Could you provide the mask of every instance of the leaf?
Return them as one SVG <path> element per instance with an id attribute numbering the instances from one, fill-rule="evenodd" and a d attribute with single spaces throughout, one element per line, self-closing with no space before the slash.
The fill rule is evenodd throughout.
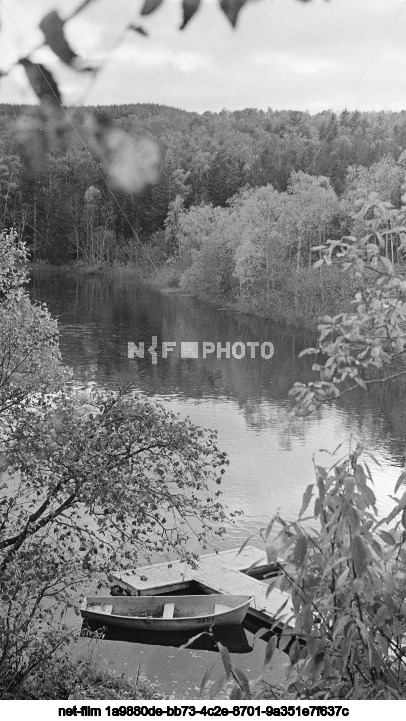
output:
<path id="1" fill-rule="evenodd" d="M 244 673 L 239 669 L 235 668 L 233 672 L 234 677 L 242 688 L 247 699 L 250 699 L 251 697 L 250 689 L 248 680 Z"/>
<path id="2" fill-rule="evenodd" d="M 359 529 L 360 521 L 358 513 L 354 507 L 350 505 L 349 505 L 346 512 L 346 516 L 348 520 L 351 530 L 355 532 Z"/>
<path id="3" fill-rule="evenodd" d="M 58 86 L 51 73 L 41 64 L 36 64 L 25 58 L 18 62 L 23 66 L 29 81 L 35 93 L 41 102 L 44 102 L 50 106 L 55 106 L 60 108 L 61 104 L 61 95 Z"/>
<path id="4" fill-rule="evenodd" d="M 142 26 L 133 24 L 130 24 L 127 28 L 142 35 L 143 36 L 148 37 L 148 33 Z"/>
<path id="5" fill-rule="evenodd" d="M 376 498 L 374 493 L 370 487 L 369 489 L 369 486 L 361 484 L 357 484 L 360 492 L 366 504 L 370 506 L 374 506 L 376 503 Z"/>
<path id="6" fill-rule="evenodd" d="M 406 508 L 405 508 L 402 513 L 401 522 L 405 530 L 406 530 Z"/>
<path id="7" fill-rule="evenodd" d="M 238 700 L 242 699 L 243 695 L 242 691 L 240 687 L 236 685 L 232 689 L 230 693 L 229 699 L 232 700 Z"/>
<path id="8" fill-rule="evenodd" d="M 299 535 L 296 541 L 294 551 L 294 562 L 297 568 L 302 564 L 306 554 L 307 550 L 307 538 L 303 535 Z"/>
<path id="9" fill-rule="evenodd" d="M 292 666 L 296 664 L 299 659 L 300 653 L 300 644 L 298 640 L 296 639 L 292 644 L 292 645 L 289 651 L 289 656 Z"/>
<path id="10" fill-rule="evenodd" d="M 302 505 L 299 514 L 299 518 L 305 512 L 310 502 L 312 495 L 314 484 L 309 484 L 311 485 L 308 485 L 302 499 Z"/>
<path id="11" fill-rule="evenodd" d="M 370 480 L 373 485 L 373 478 L 369 467 L 367 463 L 364 460 L 364 464 L 367 470 L 367 473 Z"/>
<path id="12" fill-rule="evenodd" d="M 278 549 L 274 546 L 267 543 L 266 546 L 266 552 L 268 565 L 270 565 L 277 562 L 278 558 Z"/>
<path id="13" fill-rule="evenodd" d="M 46 42 L 48 45 L 61 61 L 70 66 L 72 66 L 74 61 L 78 56 L 70 47 L 64 35 L 64 22 L 60 17 L 57 11 L 54 10 L 44 16 L 39 25 L 40 30 L 43 32 Z"/>
<path id="14" fill-rule="evenodd" d="M 355 476 L 357 480 L 361 483 L 365 485 L 366 483 L 366 477 L 365 472 L 363 468 L 360 464 L 357 464 L 356 467 L 355 472 Z"/>
<path id="15" fill-rule="evenodd" d="M 402 496 L 401 500 L 398 504 L 392 511 L 384 520 L 387 524 L 388 523 L 392 520 L 405 508 L 406 508 L 406 491 Z"/>
<path id="16" fill-rule="evenodd" d="M 391 546 L 395 546 L 396 545 L 396 541 L 393 537 L 390 532 L 384 531 L 380 531 L 379 534 L 382 539 L 386 543 Z"/>
<path id="17" fill-rule="evenodd" d="M 217 641 L 217 645 L 223 664 L 226 674 L 228 680 L 232 674 L 232 667 L 231 658 L 228 649 L 219 641 Z"/>
<path id="18" fill-rule="evenodd" d="M 145 1 L 140 14 L 143 16 L 148 15 L 152 13 L 162 4 L 163 0 L 145 0 Z"/>
<path id="19" fill-rule="evenodd" d="M 100 114 L 93 114 L 87 118 L 88 141 L 91 150 L 100 161 L 103 169 L 107 174 L 110 185 L 127 193 L 140 193 L 149 185 L 156 183 L 159 178 L 159 168 L 160 154 L 157 142 L 147 137 L 138 137 L 131 133 L 128 133 L 113 123 L 107 116 Z"/>
<path id="20" fill-rule="evenodd" d="M 184 29 L 190 20 L 197 11 L 200 5 L 201 0 L 183 0 L 182 6 L 183 10 L 183 21 L 180 27 L 180 31 Z"/>
<path id="21" fill-rule="evenodd" d="M 273 527 L 275 520 L 273 517 L 266 527 L 264 536 L 261 536 L 264 538 L 265 536 L 265 540 L 267 539 Z M 264 530 L 263 528 L 262 530 Z"/>
<path id="22" fill-rule="evenodd" d="M 249 542 L 253 537 L 254 534 L 252 534 L 243 542 L 238 551 L 237 556 L 241 553 Z"/>
<path id="23" fill-rule="evenodd" d="M 381 464 L 371 452 L 364 450 L 364 454 L 369 456 L 374 462 L 376 464 L 380 467 L 382 467 L 382 465 Z"/>
<path id="24" fill-rule="evenodd" d="M 278 640 L 278 636 L 276 634 L 271 637 L 266 646 L 265 653 L 264 667 L 265 666 L 270 663 L 277 647 Z"/>
<path id="25" fill-rule="evenodd" d="M 206 635 L 210 635 L 207 631 L 203 631 L 188 639 L 188 641 L 184 644 L 183 644 L 178 648 L 185 649 L 189 647 L 197 640 L 202 637 Z"/>
<path id="26" fill-rule="evenodd" d="M 227 17 L 233 27 L 235 27 L 237 23 L 239 13 L 242 8 L 247 0 L 220 0 L 220 7 Z"/>
<path id="27" fill-rule="evenodd" d="M 358 576 L 362 575 L 367 570 L 368 560 L 368 552 L 361 537 L 357 533 L 353 538 L 351 542 L 351 555 L 355 568 L 356 572 Z"/>
<path id="28" fill-rule="evenodd" d="M 306 605 L 302 610 L 300 614 L 301 618 L 301 628 L 304 634 L 310 635 L 312 631 L 314 619 L 312 611 L 309 605 Z"/>
<path id="29" fill-rule="evenodd" d="M 394 493 L 396 494 L 400 487 L 406 480 L 406 472 L 404 471 L 402 471 L 402 472 L 398 478 L 395 486 Z"/>
<path id="30" fill-rule="evenodd" d="M 317 675 L 320 671 L 324 663 L 325 656 L 325 652 L 324 651 L 320 651 L 315 655 L 314 660 L 314 675 L 317 676 Z"/>

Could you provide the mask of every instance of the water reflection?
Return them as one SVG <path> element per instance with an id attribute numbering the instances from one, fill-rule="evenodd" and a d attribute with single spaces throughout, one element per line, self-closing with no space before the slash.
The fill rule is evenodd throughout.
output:
<path id="1" fill-rule="evenodd" d="M 306 380 L 313 377 L 309 356 L 298 360 L 298 353 L 314 341 L 311 335 L 249 315 L 214 309 L 180 293 L 164 293 L 136 286 L 130 280 L 114 280 L 93 276 L 40 273 L 34 276 L 31 286 L 32 297 L 46 302 L 53 315 L 59 317 L 62 357 L 82 381 L 94 381 L 105 387 L 122 388 L 133 382 L 137 393 L 154 397 L 201 425 L 218 429 L 220 445 L 230 454 L 231 466 L 224 480 L 226 500 L 243 509 L 245 514 L 236 526 L 229 528 L 228 547 L 256 531 L 278 507 L 290 519 L 297 513 L 304 488 L 313 480 L 312 455 L 318 448 L 334 449 L 341 440 L 347 444 L 352 434 L 359 437 L 383 465 L 372 469 L 382 510 L 387 507 L 386 495 L 391 492 L 404 459 L 406 428 L 405 395 L 397 384 L 366 394 L 362 392 L 345 397 L 339 405 L 327 407 L 309 419 L 289 421 L 287 394 L 295 380 Z M 258 342 L 271 341 L 276 349 L 271 361 L 260 358 L 214 358 L 182 359 L 179 352 L 170 353 L 166 359 L 160 356 L 161 341 L 175 341 L 179 349 L 181 341 Z M 153 335 L 158 337 L 158 362 L 153 366 L 149 352 L 144 359 L 128 359 L 127 342 L 144 342 L 148 348 Z"/>
<path id="2" fill-rule="evenodd" d="M 223 548 L 234 548 L 252 534 L 260 541 L 258 531 L 278 509 L 289 520 L 297 515 L 305 487 L 314 481 L 312 457 L 320 447 L 331 451 L 342 441 L 346 452 L 351 435 L 359 437 L 378 459 L 382 466 L 371 466 L 381 513 L 390 509 L 388 494 L 392 492 L 404 460 L 406 429 L 406 386 L 397 384 L 366 394 L 361 392 L 343 398 L 340 404 L 327 407 L 309 419 L 289 421 L 287 417 L 287 392 L 296 380 L 306 380 L 312 378 L 311 359 L 297 359 L 298 353 L 314 341 L 308 334 L 250 316 L 212 308 L 180 293 L 163 293 L 138 287 L 129 281 L 114 281 L 97 277 L 42 273 L 34 276 L 30 290 L 32 297 L 47 304 L 52 314 L 59 317 L 63 361 L 72 367 L 77 378 L 83 381 L 96 381 L 100 386 L 117 389 L 134 382 L 134 392 L 157 399 L 196 424 L 218 430 L 220 447 L 230 455 L 230 465 L 223 482 L 224 500 L 231 507 L 245 511 L 235 524 L 228 526 Z M 163 644 L 164 639 L 129 638 L 119 642 L 108 635 L 102 643 L 101 664 L 133 675 L 139 664 L 149 679 L 156 678 L 164 692 L 180 698 L 195 698 L 204 673 L 213 662 L 217 662 L 215 673 L 219 677 L 223 672 L 216 650 L 189 649 Z M 164 341 L 259 342 L 272 341 L 276 353 L 270 362 L 258 357 L 254 359 L 182 359 L 175 353 L 153 365 L 149 356 L 134 361 L 127 357 L 127 342 L 144 342 L 148 347 L 156 334 L 159 346 Z M 254 646 L 252 652 L 238 650 L 237 665 L 252 677 L 260 673 L 264 658 L 264 643 L 248 635 L 248 646 Z M 330 456 L 320 453 L 317 462 L 328 464 Z"/>
<path id="3" fill-rule="evenodd" d="M 202 651 L 218 652 L 217 641 L 221 642 L 232 654 L 245 654 L 253 651 L 243 626 L 214 627 L 212 633 L 206 632 L 199 633 L 181 632 L 169 632 L 149 631 L 138 629 L 121 628 L 117 626 L 109 626 L 105 625 L 101 627 L 99 623 L 86 619 L 82 625 L 81 636 L 86 637 L 96 632 L 100 637 L 107 641 L 124 641 L 128 643 L 147 645 L 156 645 L 166 647 L 185 648 Z"/>

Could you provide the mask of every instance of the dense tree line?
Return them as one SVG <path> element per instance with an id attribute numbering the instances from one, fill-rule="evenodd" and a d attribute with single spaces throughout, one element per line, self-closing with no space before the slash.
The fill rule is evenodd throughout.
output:
<path id="1" fill-rule="evenodd" d="M 368 201 L 372 206 L 378 197 L 399 210 L 404 207 L 405 171 L 403 153 L 396 162 L 390 154 L 370 166 L 350 166 L 347 171 L 344 193 L 339 198 L 327 176 L 317 176 L 299 171 L 291 174 L 286 191 L 278 191 L 271 185 L 243 189 L 230 200 L 225 208 L 207 204 L 185 208 L 178 197 L 171 205 L 165 228 L 166 247 L 176 253 L 181 273 L 180 281 L 187 290 L 205 300 L 221 303 L 228 301 L 260 314 L 294 323 L 305 321 L 312 325 L 323 312 L 334 314 L 347 307 L 357 287 L 357 282 L 342 274 L 333 266 L 318 268 L 322 263 L 319 250 L 327 240 L 338 240 L 344 235 L 352 235 L 359 230 L 359 206 Z M 388 229 L 380 253 L 393 262 L 404 262 L 404 256 L 388 222 Z"/>
<path id="2" fill-rule="evenodd" d="M 406 112 L 343 112 L 338 115 L 328 111 L 312 115 L 305 112 L 244 109 L 240 111 L 198 114 L 164 106 L 135 104 L 96 108 L 127 130 L 158 139 L 161 149 L 161 172 L 159 182 L 139 196 L 126 195 L 119 191 L 111 192 L 97 163 L 81 140 L 80 123 L 84 110 L 76 109 L 73 122 L 78 133 L 73 132 L 76 141 L 67 152 L 55 152 L 45 159 L 35 179 L 26 177 L 18 153 L 18 132 L 16 137 L 14 127 L 22 106 L 0 105 L 0 219 L 4 228 L 16 223 L 22 236 L 29 244 L 34 257 L 52 262 L 65 262 L 76 258 L 90 262 L 121 260 L 131 260 L 139 244 L 160 245 L 165 222 L 176 198 L 186 208 L 204 204 L 224 208 L 232 197 L 243 189 L 272 185 L 280 194 L 288 190 L 292 173 L 300 172 L 328 178 L 334 192 L 340 197 L 348 190 L 347 175 L 350 166 L 370 167 L 389 155 L 397 162 L 406 144 Z"/>

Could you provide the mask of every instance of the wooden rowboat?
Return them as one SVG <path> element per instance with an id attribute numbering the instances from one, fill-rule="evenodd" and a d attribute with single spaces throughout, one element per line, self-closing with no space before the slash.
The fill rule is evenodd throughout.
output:
<path id="1" fill-rule="evenodd" d="M 242 595 L 210 594 L 212 595 L 178 596 L 101 596 L 85 597 L 81 610 L 82 617 L 107 624 L 130 628 L 135 628 L 162 631 L 198 630 L 220 625 L 224 626 L 241 624 L 248 610 L 252 597 Z"/>

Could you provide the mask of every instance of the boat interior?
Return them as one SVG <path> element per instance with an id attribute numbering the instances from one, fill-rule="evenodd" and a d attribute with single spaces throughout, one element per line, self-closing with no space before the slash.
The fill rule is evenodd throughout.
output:
<path id="1" fill-rule="evenodd" d="M 249 600 L 249 596 L 227 596 L 216 594 L 202 596 L 184 597 L 155 597 L 149 596 L 135 597 L 88 597 L 86 607 L 88 611 L 105 615 L 116 615 L 130 617 L 162 618 L 166 619 L 215 615 L 229 611 Z"/>

